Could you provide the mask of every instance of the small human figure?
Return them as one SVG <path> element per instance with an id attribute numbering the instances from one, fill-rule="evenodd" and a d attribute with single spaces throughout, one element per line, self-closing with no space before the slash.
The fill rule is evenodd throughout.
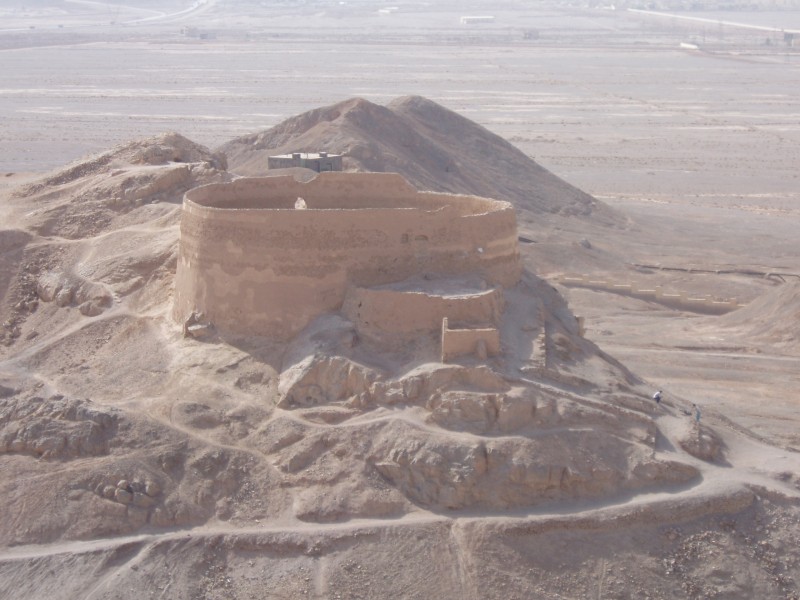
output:
<path id="1" fill-rule="evenodd" d="M 658 406 L 659 405 L 662 397 L 662 391 L 658 390 L 652 397 Z"/>
<path id="2" fill-rule="evenodd" d="M 699 424 L 701 417 L 701 412 L 700 408 L 697 404 L 693 404 L 693 408 L 695 421 L 698 425 Z"/>

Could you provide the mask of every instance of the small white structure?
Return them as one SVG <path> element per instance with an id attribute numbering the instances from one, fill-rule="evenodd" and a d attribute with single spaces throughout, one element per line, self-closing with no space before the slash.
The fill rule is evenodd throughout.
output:
<path id="1" fill-rule="evenodd" d="M 463 16 L 459 19 L 462 25 L 483 24 L 487 24 L 494 23 L 496 17 L 492 16 Z"/>

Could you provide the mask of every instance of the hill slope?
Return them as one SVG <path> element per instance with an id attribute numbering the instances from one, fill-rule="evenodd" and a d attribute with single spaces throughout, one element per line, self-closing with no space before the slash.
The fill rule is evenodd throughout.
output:
<path id="1" fill-rule="evenodd" d="M 341 314 L 326 314 L 287 347 L 256 337 L 186 339 L 170 315 L 181 196 L 188 187 L 230 178 L 219 157 L 175 134 L 134 143 L 68 167 L 4 197 L 0 203 L 0 343 L 0 507 L 9 518 L 0 519 L 0 598 L 255 598 L 322 598 L 425 597 L 458 598 L 668 597 L 796 598 L 798 458 L 738 434 L 708 409 L 700 426 L 683 413 L 689 405 L 676 396 L 657 406 L 649 399 L 650 387 L 582 336 L 573 313 L 553 287 L 529 272 L 507 295 L 502 323 L 503 354 L 491 360 L 441 364 L 438 334 L 421 335 L 400 352 L 360 337 Z M 413 97 L 384 108 L 353 100 L 339 124 L 301 115 L 274 136 L 290 140 L 327 131 L 334 137 L 361 131 L 373 136 L 349 157 L 353 169 L 400 163 L 422 188 L 463 185 L 481 153 L 471 148 L 469 164 L 450 148 L 452 127 L 473 148 L 486 143 L 482 186 L 512 163 L 528 174 L 480 192 L 497 197 L 515 193 L 542 233 L 547 219 L 585 223 L 615 215 L 573 188 L 566 203 L 524 192 L 531 181 L 549 182 L 567 195 L 568 187 L 456 115 Z M 562 265 L 574 254 L 554 233 Z M 451 164 L 460 176 L 425 180 Z"/>
<path id="2" fill-rule="evenodd" d="M 520 212 L 520 221 L 537 221 L 549 215 L 578 216 L 597 225 L 623 225 L 625 219 L 606 205 L 549 172 L 508 142 L 485 128 L 429 100 L 416 95 L 396 99 L 385 107 L 357 98 L 312 110 L 287 120 L 266 131 L 237 138 L 218 149 L 227 155 L 231 171 L 241 175 L 265 175 L 268 155 L 324 150 L 345 155 L 345 169 L 359 171 L 398 172 L 419 189 L 488 196 L 512 202 Z"/>

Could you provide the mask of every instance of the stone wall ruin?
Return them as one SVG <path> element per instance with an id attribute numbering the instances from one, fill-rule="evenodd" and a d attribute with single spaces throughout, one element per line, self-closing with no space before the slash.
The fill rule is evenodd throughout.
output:
<path id="1" fill-rule="evenodd" d="M 323 173 L 305 184 L 289 176 L 241 179 L 228 183 L 206 185 L 189 191 L 184 198 L 173 315 L 180 323 L 199 313 L 221 331 L 269 336 L 278 340 L 289 340 L 318 315 L 341 310 L 349 289 L 370 288 L 417 277 L 428 280 L 469 274 L 485 282 L 485 286 L 509 287 L 517 283 L 521 274 L 515 214 L 511 203 L 472 196 L 417 191 L 399 175 L 382 173 L 332 173 Z M 398 309 L 394 328 L 403 330 L 403 311 Z M 430 320 L 440 325 L 442 314 Z"/>

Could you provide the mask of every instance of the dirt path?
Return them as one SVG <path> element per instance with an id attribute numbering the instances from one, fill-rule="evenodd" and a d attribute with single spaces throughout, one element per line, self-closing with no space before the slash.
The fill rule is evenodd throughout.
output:
<path id="1" fill-rule="evenodd" d="M 474 515 L 469 511 L 451 511 L 447 516 L 420 510 L 394 519 L 357 519 L 334 523 L 316 523 L 293 520 L 248 527 L 213 525 L 187 529 L 177 529 L 126 536 L 102 538 L 88 541 L 66 541 L 53 544 L 21 546 L 0 550 L 0 561 L 15 561 L 62 554 L 76 555 L 109 550 L 132 544 L 140 546 L 192 538 L 208 538 L 227 535 L 276 535 L 294 533 L 310 536 L 338 536 L 372 529 L 410 527 L 434 523 L 444 523 L 453 528 L 452 539 L 455 555 L 464 556 L 465 542 L 460 535 L 464 527 L 484 523 L 570 529 L 574 527 L 611 527 L 621 522 L 651 518 L 665 524 L 723 511 L 739 510 L 753 500 L 750 486 L 760 486 L 800 502 L 800 490 L 774 477 L 782 471 L 800 472 L 800 453 L 794 453 L 758 442 L 732 430 L 718 427 L 717 432 L 723 432 L 733 468 L 720 467 L 683 455 L 680 456 L 701 471 L 701 480 L 677 489 L 664 487 L 604 500 L 592 500 L 546 508 Z M 686 418 L 665 413 L 656 420 L 668 437 L 674 435 L 684 428 Z M 474 572 L 468 564 L 462 564 L 462 573 Z M 241 451 L 237 446 L 230 450 Z"/>

